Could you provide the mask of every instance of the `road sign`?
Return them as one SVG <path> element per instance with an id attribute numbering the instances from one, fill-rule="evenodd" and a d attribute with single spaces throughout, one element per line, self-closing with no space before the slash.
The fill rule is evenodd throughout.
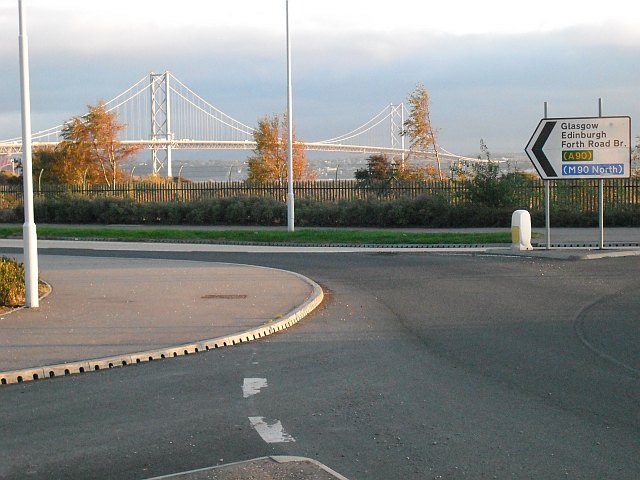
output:
<path id="1" fill-rule="evenodd" d="M 631 144 L 631 124 L 630 117 L 586 117 L 582 118 L 546 118 L 541 120 L 525 149 L 528 156 L 541 177 L 546 180 L 553 179 L 577 179 L 628 178 L 630 174 Z"/>

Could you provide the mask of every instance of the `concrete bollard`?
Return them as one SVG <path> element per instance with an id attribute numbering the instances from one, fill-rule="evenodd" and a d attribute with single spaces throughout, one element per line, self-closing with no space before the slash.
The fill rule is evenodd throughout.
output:
<path id="1" fill-rule="evenodd" d="M 531 218 L 529 212 L 525 210 L 516 210 L 512 215 L 511 229 L 512 235 L 512 244 L 511 248 L 515 250 L 533 250 L 531 243 Z"/>

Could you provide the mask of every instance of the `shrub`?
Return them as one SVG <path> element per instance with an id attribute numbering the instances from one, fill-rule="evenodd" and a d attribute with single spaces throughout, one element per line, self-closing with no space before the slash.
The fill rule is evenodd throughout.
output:
<path id="1" fill-rule="evenodd" d="M 17 223 L 22 222 L 24 217 L 23 213 L 23 209 L 22 205 L 18 206 L 13 206 L 2 204 L 0 204 L 0 223 Z"/>
<path id="2" fill-rule="evenodd" d="M 414 199 L 402 199 L 397 202 L 399 207 L 397 211 L 400 216 L 397 219 L 397 226 L 416 226 L 445 227 L 450 226 L 450 222 L 452 207 L 447 200 L 440 196 L 436 195 L 429 196 L 425 195 Z"/>
<path id="3" fill-rule="evenodd" d="M 17 306 L 23 304 L 25 300 L 24 265 L 8 258 L 4 257 L 0 257 L 0 305 L 5 306 Z"/>
<path id="4" fill-rule="evenodd" d="M 188 224 L 201 225 L 211 225 L 218 224 L 220 221 L 221 210 L 220 203 L 210 201 L 200 200 L 187 205 L 188 207 L 185 213 L 184 222 Z"/>
<path id="5" fill-rule="evenodd" d="M 318 208 L 318 202 L 307 199 L 298 199 L 295 204 L 295 208 L 296 224 L 300 226 L 316 226 L 320 225 L 330 227 L 337 227 L 342 225 L 341 213 L 343 209 L 338 203 L 329 202 L 322 204 L 322 208 Z"/>
<path id="6" fill-rule="evenodd" d="M 543 207 L 533 208 L 516 195 L 518 183 L 530 182 L 515 173 L 476 183 L 477 190 L 471 189 L 474 202 L 460 195 L 453 200 L 437 193 L 424 195 L 414 198 L 407 196 L 394 199 L 382 199 L 378 198 L 331 201 L 323 201 L 300 198 L 296 200 L 295 220 L 297 226 L 337 227 L 413 227 L 446 228 L 509 227 L 512 213 L 516 208 L 524 208 L 530 211 L 534 227 L 544 226 L 544 211 Z M 287 224 L 287 205 L 283 202 L 272 198 L 245 196 L 201 199 L 189 202 L 139 203 L 132 200 L 109 197 L 91 198 L 76 194 L 67 194 L 49 198 L 36 200 L 35 217 L 37 223 L 211 225 L 254 225 L 275 226 Z M 551 222 L 554 227 L 592 227 L 598 224 L 597 212 L 590 212 L 580 207 L 580 203 L 558 200 L 552 205 Z M 605 225 L 610 226 L 640 226 L 640 205 L 631 203 L 623 206 L 605 206 Z M 22 207 L 0 209 L 0 223 L 17 223 L 23 220 Z M 559 189 L 561 195 L 572 196 L 570 185 Z"/>
<path id="7" fill-rule="evenodd" d="M 630 205 L 625 208 L 621 208 L 613 210 L 608 210 L 605 208 L 604 216 L 606 225 L 615 226 L 636 227 L 640 226 L 640 205 Z"/>
<path id="8" fill-rule="evenodd" d="M 526 177 L 518 173 L 513 173 L 502 174 L 498 164 L 490 161 L 488 163 L 472 165 L 474 173 L 472 178 L 464 181 L 467 191 L 464 197 L 470 204 L 479 204 L 495 208 L 504 208 L 502 207 L 514 208 L 519 207 L 519 201 L 518 194 L 529 181 Z"/>

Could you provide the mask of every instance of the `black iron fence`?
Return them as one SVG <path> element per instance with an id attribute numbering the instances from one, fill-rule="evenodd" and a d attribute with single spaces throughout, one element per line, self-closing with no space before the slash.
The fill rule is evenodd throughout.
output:
<path id="1" fill-rule="evenodd" d="M 210 182 L 196 183 L 178 182 L 168 183 L 123 183 L 112 187 L 105 185 L 74 186 L 70 185 L 43 185 L 33 191 L 36 200 L 72 195 L 94 198 L 107 197 L 128 199 L 140 203 L 190 202 L 218 198 L 249 197 L 267 197 L 286 202 L 287 183 Z M 469 189 L 466 183 L 454 180 L 409 182 L 394 182 L 377 185 L 363 185 L 354 180 L 314 181 L 296 182 L 294 186 L 295 198 L 327 202 L 349 201 L 361 199 L 376 199 L 389 200 L 439 195 L 452 203 L 464 204 L 470 201 Z M 550 193 L 553 204 L 577 208 L 585 212 L 595 212 L 598 208 L 598 182 L 586 180 L 565 181 L 550 181 Z M 617 208 L 640 203 L 640 178 L 604 180 L 604 202 L 606 206 Z M 513 200 L 515 205 L 525 208 L 540 209 L 544 207 L 544 183 L 540 180 L 528 180 L 513 187 Z M 22 204 L 23 191 L 21 185 L 0 185 L 0 207 Z"/>

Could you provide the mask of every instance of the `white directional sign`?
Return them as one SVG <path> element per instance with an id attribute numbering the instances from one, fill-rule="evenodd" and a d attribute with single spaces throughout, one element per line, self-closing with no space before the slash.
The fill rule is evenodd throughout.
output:
<path id="1" fill-rule="evenodd" d="M 548 118 L 541 120 L 525 149 L 526 152 L 542 179 L 626 178 L 630 176 L 631 142 L 631 124 L 630 117 L 587 117 L 583 118 Z"/>

